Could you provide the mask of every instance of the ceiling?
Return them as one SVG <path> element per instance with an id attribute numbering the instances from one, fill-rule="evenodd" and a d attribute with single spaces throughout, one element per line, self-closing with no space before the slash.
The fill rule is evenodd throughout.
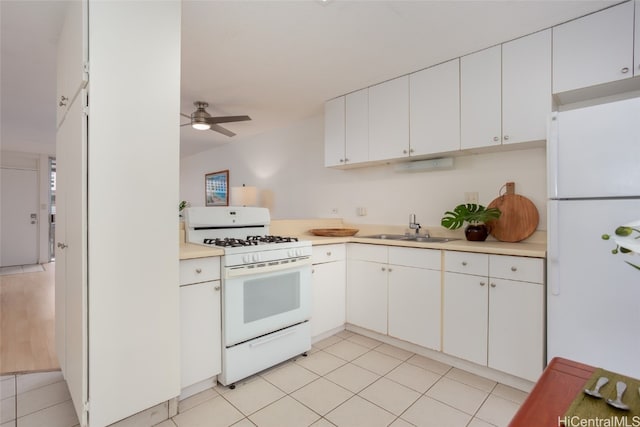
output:
<path id="1" fill-rule="evenodd" d="M 233 139 L 211 131 L 197 131 L 188 126 L 181 127 L 181 156 L 192 155 L 215 146 L 284 126 L 321 112 L 325 100 L 477 50 L 551 26 L 619 2 L 615 0 L 570 1 L 558 0 L 389 1 L 309 0 L 271 1 L 213 0 L 205 1 L 183 0 L 181 103 L 181 111 L 188 115 L 194 110 L 193 101 L 207 101 L 211 115 L 251 115 L 252 121 L 223 125 L 237 134 Z M 64 1 L 0 0 L 2 32 L 1 85 L 1 133 L 3 149 L 30 151 L 55 144 L 55 46 L 64 16 Z"/>

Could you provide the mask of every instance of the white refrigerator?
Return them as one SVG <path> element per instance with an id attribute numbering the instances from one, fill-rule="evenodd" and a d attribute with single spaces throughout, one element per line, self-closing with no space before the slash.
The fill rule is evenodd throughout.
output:
<path id="1" fill-rule="evenodd" d="M 616 245 L 612 240 L 606 241 L 601 238 L 604 233 L 613 235 L 616 227 L 640 219 L 640 97 L 555 113 L 551 121 L 548 144 L 548 222 L 547 299 L 547 360 L 559 356 L 640 378 L 640 271 L 624 263 L 625 259 L 640 265 L 640 255 L 611 254 Z"/>

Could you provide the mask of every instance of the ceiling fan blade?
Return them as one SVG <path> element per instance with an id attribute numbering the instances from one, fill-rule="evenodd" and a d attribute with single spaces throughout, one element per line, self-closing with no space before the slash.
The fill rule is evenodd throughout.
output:
<path id="1" fill-rule="evenodd" d="M 180 113 L 180 115 L 189 119 L 191 119 L 191 116 L 183 113 Z"/>
<path id="2" fill-rule="evenodd" d="M 211 124 L 211 126 L 210 130 L 218 132 L 225 135 L 229 137 L 232 137 L 236 135 L 236 134 L 223 127 L 216 124 Z"/>
<path id="3" fill-rule="evenodd" d="M 214 117 L 208 118 L 207 117 L 206 122 L 211 124 L 224 123 L 235 122 L 244 121 L 248 121 L 252 119 L 250 117 L 246 115 L 241 115 L 243 116 L 230 116 Z"/>

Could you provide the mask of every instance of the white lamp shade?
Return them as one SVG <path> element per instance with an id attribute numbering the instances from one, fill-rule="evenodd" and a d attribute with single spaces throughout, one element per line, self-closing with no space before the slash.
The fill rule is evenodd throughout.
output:
<path id="1" fill-rule="evenodd" d="M 257 187 L 247 186 L 241 187 L 231 187 L 230 200 L 232 206 L 256 206 L 258 199 L 258 191 Z"/>

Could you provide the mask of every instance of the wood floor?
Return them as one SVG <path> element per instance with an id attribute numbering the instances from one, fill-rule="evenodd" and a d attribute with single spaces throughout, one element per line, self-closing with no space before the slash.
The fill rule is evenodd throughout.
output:
<path id="1" fill-rule="evenodd" d="M 44 264 L 45 272 L 28 273 L 0 276 L 0 374 L 17 373 L 60 369 L 55 352 L 55 263 Z"/>

